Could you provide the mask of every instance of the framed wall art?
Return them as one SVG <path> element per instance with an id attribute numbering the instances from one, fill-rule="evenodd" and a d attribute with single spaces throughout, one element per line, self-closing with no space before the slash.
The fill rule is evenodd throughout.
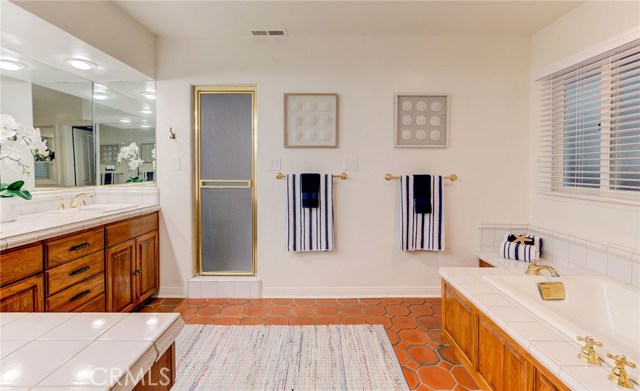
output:
<path id="1" fill-rule="evenodd" d="M 336 148 L 338 144 L 338 94 L 334 93 L 284 93 L 284 148 Z"/>
<path id="2" fill-rule="evenodd" d="M 444 94 L 395 94 L 395 131 L 394 135 L 396 147 L 438 147 L 443 148 L 447 147 L 448 139 L 448 122 L 449 112 L 448 95 Z"/>

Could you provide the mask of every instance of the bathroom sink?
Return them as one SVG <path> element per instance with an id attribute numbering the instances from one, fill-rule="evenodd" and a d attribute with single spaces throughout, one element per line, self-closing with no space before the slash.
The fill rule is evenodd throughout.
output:
<path id="1" fill-rule="evenodd" d="M 75 208 L 69 208 L 62 210 L 58 210 L 49 212 L 49 213 L 62 214 L 96 214 L 111 213 L 123 211 L 134 208 L 138 206 L 138 204 L 94 204 L 83 207 Z"/>

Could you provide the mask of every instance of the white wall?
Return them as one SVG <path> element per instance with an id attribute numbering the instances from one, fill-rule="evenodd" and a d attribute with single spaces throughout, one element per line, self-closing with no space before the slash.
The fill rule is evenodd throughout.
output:
<path id="1" fill-rule="evenodd" d="M 529 40 L 525 38 L 441 37 L 291 37 L 284 39 L 159 39 L 158 52 L 157 113 L 158 183 L 162 208 L 161 285 L 164 293 L 181 291 L 192 272 L 191 159 L 192 106 L 190 85 L 213 85 L 256 84 L 258 89 L 258 146 L 257 169 L 258 221 L 258 271 L 265 295 L 301 296 L 350 294 L 439 294 L 438 267 L 475 264 L 476 224 L 481 220 L 528 221 L 528 108 Z M 274 179 L 274 172 L 265 170 L 267 158 L 280 156 L 284 172 L 340 172 L 344 157 L 358 157 L 359 169 L 350 173 L 350 180 L 335 182 L 336 249 L 333 253 L 295 254 L 284 252 L 285 182 Z M 456 173 L 461 180 L 446 186 L 446 252 L 400 253 L 399 248 L 399 184 L 383 180 L 384 172 L 398 173 L 429 172 L 445 174 Z M 340 94 L 340 147 L 336 149 L 283 149 L 283 96 L 284 92 L 336 92 Z M 399 92 L 448 93 L 451 99 L 450 146 L 446 149 L 395 149 L 392 143 L 394 94 Z M 176 156 L 181 158 L 180 171 L 170 171 L 170 158 Z M 168 139 L 169 126 L 178 134 L 175 140 Z"/>
<path id="2" fill-rule="evenodd" d="M 580 55 L 591 48 L 630 30 L 640 31 L 640 2 L 586 2 L 533 35 L 531 42 L 531 66 L 532 75 L 541 76 L 545 69 L 553 69 L 555 64 L 563 63 L 566 58 Z M 530 197 L 531 201 L 530 223 L 585 237 L 632 247 L 640 249 L 640 208 L 632 206 L 612 205 L 598 202 L 578 201 L 539 194 L 536 187 L 532 185 Z M 534 181 L 537 170 L 539 127 L 538 86 L 532 79 L 531 100 L 530 167 Z"/>

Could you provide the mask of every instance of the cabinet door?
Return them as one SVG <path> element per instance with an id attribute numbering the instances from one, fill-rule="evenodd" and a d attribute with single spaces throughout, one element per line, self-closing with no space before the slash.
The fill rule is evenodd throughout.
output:
<path id="1" fill-rule="evenodd" d="M 124 312 L 131 311 L 136 305 L 135 275 L 134 275 L 136 263 L 135 244 L 134 239 L 114 246 L 107 249 L 106 254 L 106 284 L 107 290 L 106 294 L 107 312 Z"/>
<path id="2" fill-rule="evenodd" d="M 542 370 L 536 368 L 535 375 L 535 391 L 569 391 L 569 389 L 556 378 L 550 374 L 548 375 L 544 374 Z"/>
<path id="3" fill-rule="evenodd" d="M 478 340 L 478 372 L 483 378 L 492 390 L 496 391 L 507 390 L 504 386 L 503 381 L 503 369 L 505 365 L 504 348 L 505 342 L 497 332 L 492 328 L 490 324 L 481 317 L 479 321 Z"/>
<path id="4" fill-rule="evenodd" d="M 460 296 L 450 287 L 446 284 L 444 304 L 446 309 L 444 316 L 444 327 L 451 337 L 463 352 L 469 362 L 475 362 L 476 352 L 475 346 L 476 342 L 474 333 L 476 329 L 476 317 L 469 303 Z"/>
<path id="5" fill-rule="evenodd" d="M 504 373 L 503 382 L 505 390 L 519 390 L 528 391 L 533 390 L 533 365 L 523 356 L 518 348 L 507 343 L 506 342 L 504 352 Z"/>
<path id="6" fill-rule="evenodd" d="M 144 301 L 157 291 L 159 284 L 159 268 L 158 245 L 158 231 L 153 231 L 136 238 L 137 260 L 137 267 L 135 271 L 137 280 L 137 290 L 138 302 Z"/>
<path id="7" fill-rule="evenodd" d="M 0 288 L 0 312 L 40 312 L 44 311 L 44 280 L 41 272 L 40 274 L 26 278 L 15 283 Z"/>

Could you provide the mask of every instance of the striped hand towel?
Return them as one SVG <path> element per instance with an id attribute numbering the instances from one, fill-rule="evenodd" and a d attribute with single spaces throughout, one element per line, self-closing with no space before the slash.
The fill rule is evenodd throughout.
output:
<path id="1" fill-rule="evenodd" d="M 501 246 L 501 251 L 500 255 L 504 258 L 513 260 L 517 260 L 521 261 L 530 262 L 534 259 L 539 259 L 539 251 L 537 247 L 533 245 L 528 245 L 514 242 L 504 241 Z"/>
<path id="2" fill-rule="evenodd" d="M 288 174 L 287 179 L 286 247 L 287 252 L 316 251 L 332 251 L 334 244 L 333 188 L 333 178 L 331 174 L 320 174 L 318 208 L 302 208 L 301 174 Z"/>
<path id="3" fill-rule="evenodd" d="M 401 178 L 402 230 L 401 235 L 401 251 L 407 251 L 424 250 L 445 251 L 445 242 L 443 202 L 443 176 L 431 175 L 431 199 L 432 209 L 431 213 L 425 214 L 415 212 L 414 199 L 414 179 L 413 175 L 403 175 Z"/>

